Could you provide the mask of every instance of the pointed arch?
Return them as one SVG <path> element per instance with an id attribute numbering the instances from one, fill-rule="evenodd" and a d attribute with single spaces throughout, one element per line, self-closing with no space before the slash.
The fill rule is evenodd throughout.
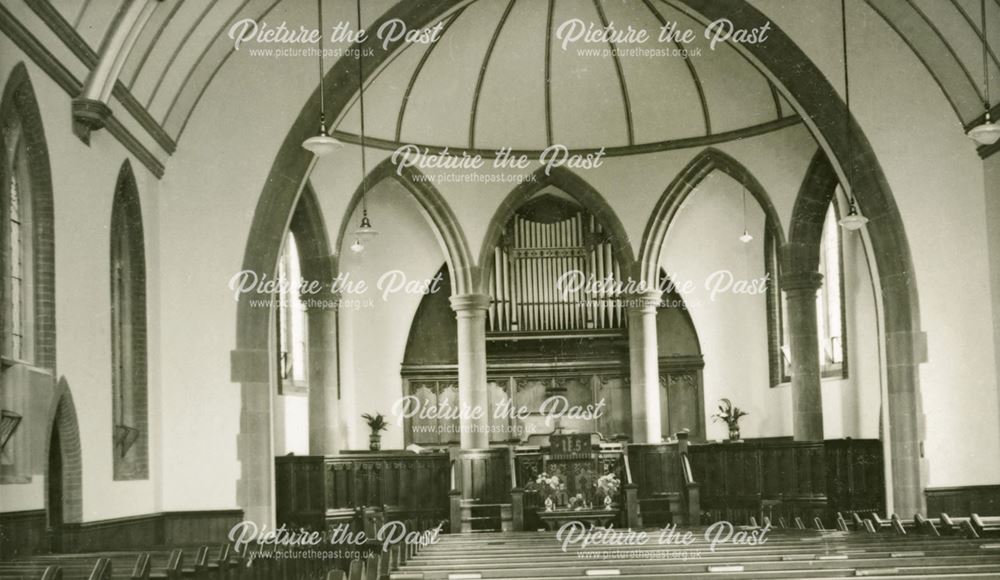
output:
<path id="1" fill-rule="evenodd" d="M 31 299 L 31 342 L 33 350 L 30 362 L 35 366 L 55 371 L 56 364 L 54 220 L 54 209 L 51 170 L 46 138 L 38 102 L 26 67 L 22 61 L 14 67 L 6 84 L 0 106 L 0 130 L 3 134 L 4 148 L 9 147 L 8 139 L 15 139 L 22 159 L 21 171 L 15 171 L 5 159 L 0 165 L 0 214 L 4 221 L 0 229 L 6 240 L 10 187 L 11 179 L 18 178 L 19 193 L 25 202 L 31 226 L 30 251 Z M 9 269 L 6 250 L 0 253 L 0 274 L 4 283 L 0 287 L 0 296 L 4 304 L 9 303 L 5 291 Z M 5 324 L 2 332 L 6 336 L 8 329 Z"/>
<path id="2" fill-rule="evenodd" d="M 745 187 L 765 213 L 765 230 L 775 238 L 779 254 L 785 239 L 779 217 L 765 189 L 749 170 L 735 158 L 715 148 L 709 147 L 700 152 L 674 179 L 667 187 L 657 203 L 643 234 L 639 261 L 640 265 L 639 276 L 648 283 L 655 283 L 659 267 L 662 248 L 669 228 L 677 213 L 687 198 L 703 180 L 715 171 L 719 171 L 731 177 Z"/>
<path id="3" fill-rule="evenodd" d="M 112 378 L 112 419 L 114 480 L 148 479 L 148 383 L 146 294 L 146 276 L 143 221 L 138 188 L 130 162 L 126 159 L 119 172 L 113 200 L 110 234 L 110 278 Z"/>
<path id="4" fill-rule="evenodd" d="M 330 245 L 328 232 L 320 205 L 312 184 L 307 182 L 295 206 L 289 226 L 289 231 L 295 238 L 301 264 L 303 279 L 329 282 L 336 274 L 336 264 L 333 250 Z"/>
<path id="5" fill-rule="evenodd" d="M 48 414 L 45 457 L 49 459 L 53 444 L 52 435 L 57 433 L 59 437 L 58 446 L 60 461 L 61 481 L 59 486 L 62 493 L 62 498 L 50 497 L 51 486 L 46 484 L 45 503 L 50 526 L 61 523 L 69 524 L 82 522 L 82 464 L 79 425 L 73 395 L 64 376 L 58 381 Z M 45 471 L 46 482 L 50 482 L 50 465 L 47 460 Z M 61 514 L 61 521 L 53 521 L 54 509 Z M 54 500 L 61 502 L 58 507 L 53 505 Z"/>
<path id="6" fill-rule="evenodd" d="M 819 265 L 820 251 L 824 222 L 831 203 L 835 202 L 836 192 L 839 182 L 837 174 L 824 151 L 818 150 L 811 160 L 804 179 L 796 198 L 789 227 L 789 238 L 786 246 L 785 261 L 782 265 L 788 272 L 803 271 L 817 271 Z"/>
<path id="7" fill-rule="evenodd" d="M 366 179 L 356 189 L 347 207 L 339 228 L 333 251 L 338 254 L 348 231 L 354 226 L 350 220 L 364 193 L 364 186 L 366 182 L 369 191 L 386 179 L 394 180 L 406 189 L 418 203 L 424 216 L 428 221 L 445 257 L 452 282 L 453 293 L 457 295 L 473 292 L 476 276 L 477 268 L 473 262 L 466 237 L 457 218 L 439 191 L 423 173 L 412 167 L 398 167 L 392 162 L 392 157 L 388 157 L 371 170 Z"/>
<path id="8" fill-rule="evenodd" d="M 900 418 L 890 424 L 893 472 L 900 475 L 893 480 L 895 510 L 908 513 L 924 512 L 918 420 L 920 414 L 918 362 L 925 357 L 925 338 L 920 330 L 920 313 L 912 259 L 899 211 L 877 157 L 860 126 L 851 119 L 852 147 L 848 147 L 843 127 L 846 110 L 843 100 L 822 72 L 783 30 L 745 0 L 676 0 L 675 4 L 703 24 L 724 17 L 740 30 L 771 26 L 767 43 L 732 45 L 760 69 L 802 117 L 808 129 L 838 167 L 851 160 L 856 168 L 851 185 L 863 213 L 872 220 L 868 227 L 880 275 L 879 283 L 886 302 L 885 331 L 894 343 L 887 356 L 889 391 L 898 395 L 891 414 Z M 259 241 L 283 232 L 272 223 L 288 215 L 314 159 L 300 150 L 302 141 L 313 134 L 319 114 L 316 88 L 285 136 L 260 195 L 243 262 L 245 269 L 273 273 L 277 255 L 257 252 Z M 233 380 L 243 384 L 244 424 L 259 419 L 258 379 L 266 373 L 266 364 L 260 356 L 260 345 L 267 335 L 267 319 L 242 301 L 238 304 L 237 346 L 233 353 Z M 270 515 L 268 465 L 252 455 L 267 447 L 267 431 L 244 429 L 240 436 L 241 479 L 238 485 L 238 501 L 249 519 L 268 520 Z M 359 59 L 347 57 L 338 59 L 324 78 L 329 118 L 339 119 L 356 92 Z M 396 4 L 368 28 L 376 28 L 390 19 L 399 19 L 410 29 L 418 29 L 465 4 L 462 0 L 424 0 Z M 379 40 L 372 36 L 355 48 L 371 51 L 373 56 L 364 60 L 361 80 L 370 79 L 403 42 L 390 43 L 386 50 L 376 49 Z"/>
<path id="9" fill-rule="evenodd" d="M 501 239 L 505 226 L 520 206 L 538 192 L 549 186 L 554 186 L 574 198 L 610 230 L 613 253 L 621 267 L 623 274 L 632 272 L 636 262 L 629 237 L 623 225 L 611 207 L 597 189 L 571 170 L 561 167 L 552 168 L 547 175 L 544 167 L 540 167 L 530 178 L 525 180 L 513 189 L 500 204 L 489 224 L 479 256 L 479 277 L 476 281 L 477 291 L 484 294 L 489 292 L 490 275 L 493 271 L 494 251 Z"/>

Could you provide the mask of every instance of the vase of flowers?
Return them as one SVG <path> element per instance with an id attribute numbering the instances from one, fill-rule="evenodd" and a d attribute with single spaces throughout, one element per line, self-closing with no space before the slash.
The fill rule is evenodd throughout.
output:
<path id="1" fill-rule="evenodd" d="M 530 493 L 538 493 L 544 497 L 544 501 L 545 511 L 550 512 L 556 508 L 555 497 L 559 492 L 565 490 L 565 484 L 563 484 L 557 475 L 552 475 L 542 472 L 525 489 Z"/>
<path id="2" fill-rule="evenodd" d="M 620 491 L 621 483 L 617 476 L 613 473 L 607 473 L 598 478 L 596 485 L 599 494 L 603 496 L 603 502 L 606 510 L 613 510 L 614 499 Z"/>
<path id="3" fill-rule="evenodd" d="M 740 439 L 740 433 L 739 420 L 744 416 L 748 415 L 748 413 L 736 406 L 728 399 L 720 399 L 719 412 L 713 415 L 713 421 L 717 421 L 721 420 L 726 422 L 729 429 L 729 440 L 736 441 Z"/>
<path id="4" fill-rule="evenodd" d="M 371 431 L 370 436 L 370 444 L 369 449 L 372 451 L 379 451 L 381 448 L 381 432 L 388 429 L 388 424 L 384 417 L 380 412 L 373 415 L 366 413 L 361 416 L 364 419 Z"/>

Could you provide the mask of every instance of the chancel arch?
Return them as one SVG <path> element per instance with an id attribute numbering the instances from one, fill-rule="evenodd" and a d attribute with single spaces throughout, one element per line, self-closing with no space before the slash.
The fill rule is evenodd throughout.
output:
<path id="1" fill-rule="evenodd" d="M 851 180 L 861 211 L 872 220 L 869 227 L 874 254 L 879 265 L 881 290 L 893 302 L 885 313 L 887 337 L 891 336 L 895 347 L 887 351 L 888 380 L 896 411 L 912 418 L 912 430 L 900 425 L 899 437 L 894 438 L 894 461 L 901 456 L 898 472 L 906 483 L 895 485 L 896 509 L 909 513 L 919 510 L 925 504 L 921 494 L 916 416 L 918 385 L 916 366 L 923 357 L 923 339 L 919 329 L 919 315 L 912 263 L 901 219 L 877 159 L 860 128 L 852 121 L 853 146 L 849 148 L 843 131 L 844 103 L 824 75 L 786 34 L 757 9 L 741 1 L 679 0 L 676 5 L 702 23 L 727 17 L 737 28 L 752 29 L 770 25 L 769 42 L 736 47 L 774 83 L 779 92 L 788 99 L 831 159 L 836 159 L 839 167 L 847 162 L 849 149 L 856 169 Z M 259 202 L 254 223 L 269 221 L 260 210 L 270 210 L 286 189 L 298 187 L 313 161 L 301 155 L 300 143 L 312 134 L 319 109 L 314 98 L 304 106 L 277 155 Z M 340 58 L 325 77 L 328 113 L 338 119 L 355 93 L 359 65 L 356 58 Z M 435 21 L 457 7 L 457 3 L 442 1 L 398 4 L 381 16 L 373 26 L 397 17 L 414 29 Z M 268 468 L 241 454 L 244 476 L 240 484 L 240 503 L 252 514 L 259 507 L 267 512 L 267 494 L 255 490 L 269 488 L 258 484 Z M 259 338 L 252 337 L 251 324 L 264 331 L 267 325 L 242 306 L 234 361 L 245 353 L 252 353 Z M 372 58 L 364 60 L 360 76 L 367 81 L 402 43 L 389 43 L 386 50 L 374 50 Z M 655 371 L 655 350 L 638 343 L 633 350 L 643 351 L 641 380 L 646 385 Z M 479 311 L 488 307 L 481 294 L 487 283 L 485 270 L 478 276 L 477 297 L 457 305 Z M 373 48 L 377 40 L 369 38 L 358 49 Z M 261 260 L 248 250 L 245 265 Z M 276 256 L 262 262 L 272 272 Z M 650 282 L 656 276 L 648 269 L 641 274 Z M 484 353 L 472 353 L 477 360 L 485 360 Z M 656 324 L 653 317 L 643 324 Z M 652 429 L 646 435 L 659 436 Z"/>

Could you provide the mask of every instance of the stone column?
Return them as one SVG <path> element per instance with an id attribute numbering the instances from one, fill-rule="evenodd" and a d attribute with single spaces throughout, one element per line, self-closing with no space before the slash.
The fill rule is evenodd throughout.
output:
<path id="1" fill-rule="evenodd" d="M 462 411 L 460 422 L 460 441 L 461 449 L 485 449 L 489 447 L 489 412 L 486 370 L 486 314 L 491 300 L 490 296 L 483 294 L 452 295 L 450 301 L 457 318 L 458 381 L 459 385 L 459 401 Z M 475 417 L 470 416 L 473 412 L 477 413 Z"/>
<path id="2" fill-rule="evenodd" d="M 628 307 L 630 370 L 630 385 L 633 441 L 637 443 L 657 443 L 662 442 L 659 371 L 656 320 L 656 313 L 662 297 L 658 290 L 628 296 Z"/>
<path id="3" fill-rule="evenodd" d="M 338 319 L 336 308 L 332 306 L 327 308 L 312 307 L 307 310 L 309 402 L 308 406 L 309 428 L 309 454 L 314 455 L 330 455 L 339 452 L 341 445 L 338 439 L 339 427 L 338 402 L 339 376 L 337 347 Z M 330 300 L 334 303 L 339 302 L 340 296 L 335 294 Z"/>
<path id="4" fill-rule="evenodd" d="M 816 294 L 822 283 L 822 275 L 817 272 L 807 271 L 789 273 L 782 276 L 781 283 L 786 297 L 791 359 L 793 426 L 793 436 L 796 441 L 822 441 L 824 437 L 816 300 Z"/>

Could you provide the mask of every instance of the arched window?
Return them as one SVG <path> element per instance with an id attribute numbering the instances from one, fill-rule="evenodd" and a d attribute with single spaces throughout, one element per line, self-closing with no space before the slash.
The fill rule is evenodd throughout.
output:
<path id="1" fill-rule="evenodd" d="M 3 306 L 4 310 L 3 355 L 10 364 L 16 361 L 32 364 L 34 356 L 33 325 L 34 296 L 32 290 L 33 274 L 32 205 L 31 186 L 27 163 L 27 155 L 20 118 L 14 116 L 4 128 L 4 171 L 6 178 L 4 186 L 3 225 L 4 268 L 3 273 Z"/>
<path id="2" fill-rule="evenodd" d="M 279 394 L 303 394 L 307 392 L 308 379 L 307 370 L 307 323 L 305 310 L 300 292 L 303 280 L 298 248 L 294 234 L 288 232 L 278 268 L 279 286 L 289 290 L 280 294 L 277 311 L 278 321 L 276 325 L 278 333 L 278 344 Z"/>
<path id="3" fill-rule="evenodd" d="M 144 479 L 148 477 L 148 444 L 145 267 L 143 229 L 141 211 L 137 188 L 130 164 L 126 161 L 120 171 L 113 203 L 111 230 L 111 281 L 113 424 L 114 477 L 119 480 L 130 479 Z"/>
<path id="4" fill-rule="evenodd" d="M 819 271 L 823 276 L 823 285 L 817 293 L 817 321 L 820 369 L 822 377 L 846 377 L 846 322 L 844 304 L 844 290 L 843 261 L 841 239 L 836 202 L 832 202 L 828 210 L 824 223 L 820 249 Z"/>
<path id="5" fill-rule="evenodd" d="M 44 429 L 32 405 L 36 393 L 52 388 L 55 361 L 54 245 L 53 241 L 51 176 L 44 132 L 37 103 L 25 66 L 19 63 L 11 72 L 0 103 L 0 248 L 0 383 L 3 387 L 0 391 L 0 483 L 21 483 L 30 481 L 31 465 L 29 442 L 35 429 Z"/>

